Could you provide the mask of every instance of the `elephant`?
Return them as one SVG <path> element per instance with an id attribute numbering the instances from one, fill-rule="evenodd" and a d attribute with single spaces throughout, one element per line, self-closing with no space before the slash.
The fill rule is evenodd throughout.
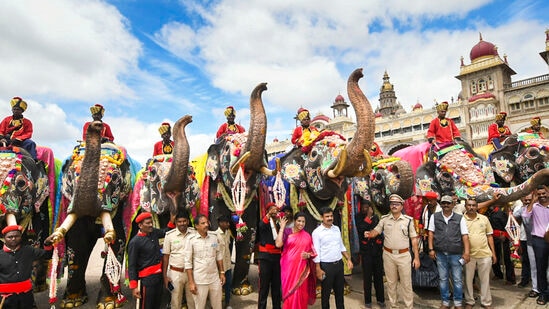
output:
<path id="1" fill-rule="evenodd" d="M 397 194 L 405 200 L 412 196 L 414 185 L 414 179 L 412 169 L 410 163 L 397 157 L 381 157 L 373 160 L 372 166 L 373 170 L 369 176 L 365 177 L 353 177 L 351 181 L 352 191 L 353 195 L 361 196 L 362 199 L 371 201 L 380 214 L 386 214 L 390 212 L 389 203 L 389 196 L 392 194 Z"/>
<path id="2" fill-rule="evenodd" d="M 513 187 L 501 187 L 494 185 L 493 178 L 490 180 L 491 170 L 488 174 L 478 163 L 477 158 L 457 145 L 443 149 L 438 152 L 439 159 L 433 161 L 429 161 L 420 166 L 416 172 L 416 195 L 423 195 L 430 190 L 436 192 L 441 196 L 444 192 L 454 191 L 459 199 L 465 199 L 473 197 L 480 203 L 491 199 L 498 194 L 500 195 L 499 202 L 503 203 L 515 201 L 528 194 L 539 185 L 548 183 L 549 169 L 542 169 L 538 171 L 525 181 Z"/>
<path id="3" fill-rule="evenodd" d="M 153 213 L 157 227 L 163 227 L 167 225 L 172 216 L 176 214 L 178 209 L 185 208 L 195 214 L 199 211 L 197 208 L 200 197 L 200 189 L 195 174 L 193 166 L 189 165 L 189 155 L 190 151 L 188 141 L 185 134 L 185 128 L 192 120 L 191 115 L 186 115 L 177 121 L 174 127 L 174 150 L 173 154 L 165 155 L 158 155 L 148 160 L 142 178 L 135 183 L 132 201 L 136 209 L 138 205 L 144 211 Z"/>
<path id="4" fill-rule="evenodd" d="M 253 89 L 250 98 L 250 110 L 251 118 L 248 133 L 227 134 L 223 135 L 207 149 L 207 157 L 204 168 L 205 177 L 202 184 L 202 188 L 200 212 L 210 216 L 212 229 L 217 229 L 217 217 L 224 215 L 231 217 L 236 221 L 231 223 L 231 229 L 236 235 L 236 261 L 233 272 L 232 293 L 238 295 L 247 295 L 253 291 L 247 276 L 252 252 L 255 240 L 255 232 L 258 222 L 259 210 L 259 185 L 263 175 L 274 175 L 275 171 L 268 169 L 266 159 L 265 144 L 267 121 L 262 99 L 262 94 L 267 88 L 267 83 L 261 83 Z"/>
<path id="5" fill-rule="evenodd" d="M 290 184 L 290 203 L 295 212 L 301 208 L 307 215 L 306 225 L 305 229 L 310 232 L 316 227 L 321 218 L 317 210 L 327 205 L 334 209 L 338 206 L 342 206 L 345 200 L 345 195 L 349 187 L 349 177 L 364 177 L 370 174 L 372 165 L 369 151 L 374 140 L 375 120 L 372 108 L 368 100 L 358 85 L 359 79 L 363 77 L 362 69 L 356 69 L 350 76 L 347 83 L 348 95 L 357 117 L 357 127 L 353 138 L 348 142 L 338 135 L 327 131 L 322 131 L 312 144 L 312 148 L 308 153 L 304 153 L 301 148 L 296 147 L 279 158 L 281 167 L 280 171 L 282 178 Z M 339 222 L 339 211 L 334 211 L 334 222 Z"/>
<path id="6" fill-rule="evenodd" d="M 62 214 L 65 218 L 61 217 L 62 223 L 52 234 L 55 243 L 58 244 L 64 237 L 66 248 L 66 262 L 68 266 L 68 277 L 65 292 L 60 304 L 60 308 L 69 308 L 81 306 L 89 300 L 86 289 L 85 273 L 90 256 L 97 239 L 102 235 L 105 242 L 105 253 L 112 253 L 116 260 L 121 264 L 123 260 L 127 232 L 126 227 L 130 226 L 127 212 L 132 185 L 133 169 L 132 162 L 123 148 L 112 143 L 101 143 L 101 133 L 103 126 L 102 121 L 95 121 L 90 124 L 86 133 L 85 145 L 80 145 L 74 148 L 73 155 L 65 161 L 60 178 L 63 210 Z M 113 276 L 109 279 L 108 275 L 115 274 L 104 266 L 97 306 L 101 308 L 111 308 L 123 306 L 127 298 L 120 292 L 120 279 Z M 109 260 L 105 258 L 105 266 Z"/>
<path id="7" fill-rule="evenodd" d="M 52 213 L 50 194 L 54 191 L 50 182 L 49 174 L 43 160 L 35 161 L 25 149 L 17 147 L 5 147 L 0 149 L 0 178 L 2 182 L 0 189 L 0 225 L 21 225 L 23 229 L 23 243 L 36 247 L 43 247 L 43 242 L 50 232 L 50 226 L 52 222 L 50 214 Z M 46 279 L 47 261 L 35 261 L 33 265 L 33 291 L 38 292 L 46 289 Z M 51 150 L 45 147 L 37 147 L 37 152 L 41 155 L 40 160 L 48 156 L 53 157 Z M 50 165 L 50 169 L 54 169 L 54 165 Z M 51 159 L 48 163 L 53 164 Z"/>
<path id="8" fill-rule="evenodd" d="M 513 183 L 521 183 L 533 176 L 536 172 L 549 166 L 549 155 L 547 151 L 549 144 L 549 140 L 539 137 L 539 135 L 531 133 L 520 133 L 509 136 L 504 142 L 501 148 L 492 152 L 489 158 L 490 164 L 499 183 L 506 185 Z"/>

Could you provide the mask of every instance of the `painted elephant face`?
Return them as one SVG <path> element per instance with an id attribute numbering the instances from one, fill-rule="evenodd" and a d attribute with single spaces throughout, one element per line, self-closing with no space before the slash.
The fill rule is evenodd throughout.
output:
<path id="1" fill-rule="evenodd" d="M 520 180 L 525 180 L 529 178 L 536 172 L 549 166 L 548 158 L 547 153 L 544 148 L 542 149 L 535 147 L 527 147 L 520 154 L 516 159 L 517 168 L 518 176 Z"/>
<path id="2" fill-rule="evenodd" d="M 131 176 L 129 172 L 129 163 L 125 160 L 125 156 L 122 150 L 114 144 L 107 143 L 102 145 L 99 166 L 99 177 L 97 185 L 98 199 L 100 209 L 108 211 L 113 211 L 121 201 L 128 197 L 128 195 L 131 190 Z M 63 168 L 62 183 L 62 194 L 68 200 L 72 200 L 73 195 L 80 176 L 81 166 L 85 154 L 83 147 L 77 147 L 74 151 L 72 158 L 66 162 Z"/>
<path id="3" fill-rule="evenodd" d="M 284 178 L 291 183 L 300 188 L 307 189 L 312 192 L 317 197 L 324 200 L 343 194 L 348 183 L 346 177 L 328 178 L 325 173 L 336 163 L 339 153 L 344 148 L 343 144 L 336 147 L 326 144 L 317 144 L 312 148 L 308 154 L 304 154 L 300 149 L 295 149 L 282 158 L 282 167 L 281 172 Z"/>
<path id="4" fill-rule="evenodd" d="M 38 209 L 49 193 L 48 180 L 45 171 L 39 171 L 38 167 L 32 159 L 24 156 L 22 154 L 11 151 L 0 152 L 0 179 L 3 180 L 0 189 L 0 214 L 13 213 L 18 217 L 27 215 L 33 213 L 33 208 Z"/>
<path id="5" fill-rule="evenodd" d="M 173 164 L 171 155 L 161 155 L 151 159 L 147 165 L 147 174 L 144 178 L 144 184 L 140 192 L 140 204 L 143 209 L 150 212 L 154 212 L 159 215 L 166 213 L 174 213 L 178 206 L 173 204 L 173 200 L 167 196 L 164 189 L 171 166 Z M 183 206 L 187 208 L 195 208 L 200 195 L 200 191 L 193 167 L 189 166 L 185 190 L 183 192 L 187 204 Z"/>

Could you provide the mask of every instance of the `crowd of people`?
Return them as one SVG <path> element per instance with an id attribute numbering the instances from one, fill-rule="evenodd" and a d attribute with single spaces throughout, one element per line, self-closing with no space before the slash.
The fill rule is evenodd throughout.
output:
<path id="1" fill-rule="evenodd" d="M 482 308 L 492 308 L 490 285 L 491 280 L 503 280 L 510 285 L 517 285 L 511 249 L 512 239 L 506 229 L 510 212 L 521 226 L 519 249 L 522 267 L 519 287 L 531 286 L 528 297 L 536 298 L 537 305 L 545 305 L 549 299 L 547 276 L 549 252 L 549 194 L 547 186 L 540 186 L 535 190 L 512 205 L 499 202 L 497 193 L 490 201 L 479 203 L 473 198 L 466 199 L 462 208 L 456 208 L 458 202 L 455 192 L 449 191 L 440 195 L 432 191 L 422 195 L 423 207 L 418 225 L 404 211 L 405 199 L 393 193 L 388 199 L 389 213 L 380 217 L 369 200 L 360 200 L 359 212 L 355 218 L 363 282 L 364 308 L 372 308 L 374 296 L 378 307 L 413 308 L 412 274 L 420 267 L 420 251 L 436 262 L 442 308 L 472 308 L 478 299 Z M 158 308 L 165 290 L 170 291 L 170 308 L 205 308 L 208 302 L 213 309 L 231 309 L 232 264 L 231 257 L 234 238 L 231 232 L 231 218 L 224 216 L 213 218 L 200 214 L 193 218 L 184 210 L 179 210 L 168 227 L 161 229 L 153 228 L 152 214 L 144 211 L 135 218 L 139 231 L 128 243 L 128 273 L 130 289 L 140 308 Z M 321 308 L 329 308 L 332 292 L 338 309 L 344 308 L 344 269 L 353 270 L 353 259 L 344 244 L 340 228 L 334 224 L 334 209 L 327 207 L 319 209 L 321 221 L 311 234 L 304 229 L 308 216 L 302 212 L 294 213 L 290 207 L 279 209 L 275 203 L 268 203 L 265 209 L 265 216 L 258 221 L 256 245 L 259 274 L 258 308 L 265 309 L 270 299 L 272 309 L 305 308 L 315 303 L 317 286 L 321 287 Z M 0 259 L 0 291 L 4 308 L 24 308 L 33 304 L 30 270 L 33 259 L 51 257 L 51 239 L 46 239 L 44 250 L 21 245 L 21 226 L 8 226 L 2 232 L 5 242 Z M 5 118 L 0 124 L 0 142 L 25 149 L 36 160 L 36 146 L 32 140 L 32 122 L 22 116 L 28 104 L 16 96 L 11 101 L 13 115 Z M 444 102 L 436 106 L 438 116 L 432 121 L 426 139 L 437 149 L 463 141 L 452 119 L 446 118 L 448 103 Z M 310 122 L 309 110 L 300 107 L 297 116 L 301 124 L 292 133 L 292 144 L 306 152 L 320 133 Z M 496 114 L 495 122 L 488 127 L 488 143 L 498 150 L 511 131 L 505 124 L 506 112 Z M 165 121 L 158 129 L 162 139 L 153 146 L 153 156 L 173 154 L 174 143 L 171 139 L 171 125 Z M 243 127 L 235 123 L 236 110 L 231 105 L 224 110 L 227 121 L 219 127 L 216 137 L 245 132 Z M 102 121 L 106 108 L 96 103 L 90 110 L 94 121 Z M 114 137 L 108 124 L 103 123 L 102 142 L 114 142 Z M 540 134 L 541 119 L 535 116 L 528 133 Z M 210 230 L 210 219 L 217 220 L 219 228 L 215 231 Z M 88 121 L 82 130 L 85 139 Z"/>

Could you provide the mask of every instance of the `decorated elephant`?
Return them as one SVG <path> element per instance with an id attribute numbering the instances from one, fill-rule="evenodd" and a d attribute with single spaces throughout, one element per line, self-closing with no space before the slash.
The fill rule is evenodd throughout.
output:
<path id="1" fill-rule="evenodd" d="M 494 183 L 494 179 L 489 179 L 492 174 L 490 169 L 487 171 L 480 166 L 477 159 L 463 148 L 458 145 L 454 145 L 440 150 L 436 153 L 436 159 L 426 162 L 417 169 L 416 174 L 416 194 L 423 195 L 427 192 L 432 191 L 437 192 L 439 196 L 446 192 L 454 191 L 459 198 L 462 199 L 473 197 L 479 202 L 490 200 L 498 193 L 502 196 L 498 200 L 503 203 L 515 201 L 528 194 L 540 184 L 546 184 L 548 180 L 549 169 L 543 169 L 538 171 L 525 181 L 513 187 L 500 187 Z"/>
<path id="2" fill-rule="evenodd" d="M 5 225 L 21 225 L 23 229 L 23 242 L 34 247 L 42 247 L 44 239 L 49 235 L 52 222 L 52 199 L 50 195 L 54 192 L 55 165 L 53 161 L 53 155 L 50 149 L 45 147 L 37 147 L 39 161 L 35 161 L 25 149 L 12 146 L 0 149 L 0 177 L 2 181 L 0 189 L 0 219 L 1 229 Z M 32 275 L 34 292 L 46 290 L 46 279 L 47 261 L 35 261 Z M 50 168 L 46 169 L 45 165 L 46 161 Z M 48 173 L 49 169 L 53 174 Z"/>
<path id="3" fill-rule="evenodd" d="M 186 115 L 177 121 L 174 127 L 174 149 L 173 154 L 165 155 L 158 155 L 148 160 L 141 177 L 136 183 L 134 187 L 132 202 L 134 208 L 153 213 L 153 221 L 157 227 L 163 227 L 167 225 L 170 218 L 176 214 L 177 209 L 185 208 L 195 215 L 198 210 L 197 208 L 200 197 L 200 190 L 195 176 L 194 169 L 189 163 L 189 145 L 185 133 L 185 128 L 188 123 L 192 122 L 192 116 Z"/>
<path id="4" fill-rule="evenodd" d="M 123 272 L 120 266 L 123 260 L 126 238 L 132 214 L 128 213 L 129 197 L 131 192 L 133 171 L 136 167 L 123 148 L 111 143 L 101 143 L 102 122 L 94 121 L 88 127 L 85 144 L 75 147 L 72 156 L 64 162 L 60 179 L 62 224 L 52 234 L 57 245 L 64 237 L 66 248 L 65 256 L 68 269 L 68 276 L 66 288 L 60 305 L 62 309 L 81 306 L 88 301 L 85 277 L 86 268 L 97 239 L 102 236 L 105 242 L 104 258 L 105 262 L 101 279 L 101 290 L 98 297 L 98 308 L 112 308 L 122 306 L 126 300 L 120 289 L 120 276 Z"/>
<path id="5" fill-rule="evenodd" d="M 380 157 L 373 160 L 372 165 L 372 173 L 365 177 L 356 177 L 352 178 L 352 193 L 361 197 L 362 199 L 371 201 L 381 214 L 386 214 L 390 212 L 389 203 L 389 196 L 396 193 L 404 199 L 408 199 L 412 195 L 414 187 L 414 179 L 412 169 L 410 163 L 397 157 Z"/>
<path id="6" fill-rule="evenodd" d="M 259 184 L 263 174 L 274 175 L 275 172 L 267 168 L 265 148 L 265 141 L 267 125 L 267 120 L 261 96 L 263 91 L 267 90 L 266 83 L 261 83 L 252 91 L 250 99 L 250 127 L 248 133 L 226 134 L 221 136 L 216 143 L 211 145 L 208 150 L 205 166 L 205 176 L 202 186 L 200 213 L 209 213 L 212 228 L 217 229 L 217 218 L 223 214 L 232 217 L 234 221 L 231 227 L 236 234 L 236 261 L 234 269 L 232 290 L 235 295 L 247 295 L 253 291 L 247 277 L 251 255 L 254 246 L 255 234 L 255 228 L 258 222 L 259 196 Z"/>
<path id="7" fill-rule="evenodd" d="M 340 210 L 346 201 L 346 193 L 349 187 L 349 177 L 363 177 L 369 175 L 371 168 L 371 162 L 369 151 L 374 140 L 375 120 L 372 108 L 368 100 L 358 85 L 358 81 L 363 76 L 362 69 L 357 69 L 350 75 L 347 85 L 348 95 L 356 114 L 357 126 L 354 136 L 349 143 L 337 134 L 326 134 L 324 130 L 310 145 L 308 153 L 304 153 L 302 148 L 295 148 L 280 157 L 281 173 L 282 178 L 290 184 L 290 204 L 295 211 L 302 210 L 308 215 L 306 228 L 310 233 L 321 219 L 318 211 L 321 207 L 328 206 L 334 209 L 338 206 Z M 339 211 L 335 211 L 335 222 L 339 221 Z"/>
<path id="8" fill-rule="evenodd" d="M 491 153 L 489 159 L 490 163 L 498 182 L 507 185 L 511 183 L 521 183 L 533 176 L 536 172 L 549 166 L 549 154 L 547 150 L 549 146 L 549 140 L 542 138 L 537 134 L 533 133 L 518 133 L 510 136 L 506 139 L 501 148 Z"/>

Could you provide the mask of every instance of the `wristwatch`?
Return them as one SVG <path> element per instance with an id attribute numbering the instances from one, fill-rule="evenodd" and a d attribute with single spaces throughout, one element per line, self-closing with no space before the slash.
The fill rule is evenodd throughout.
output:
<path id="1" fill-rule="evenodd" d="M 225 271 L 219 271 L 220 274 L 225 274 Z"/>

